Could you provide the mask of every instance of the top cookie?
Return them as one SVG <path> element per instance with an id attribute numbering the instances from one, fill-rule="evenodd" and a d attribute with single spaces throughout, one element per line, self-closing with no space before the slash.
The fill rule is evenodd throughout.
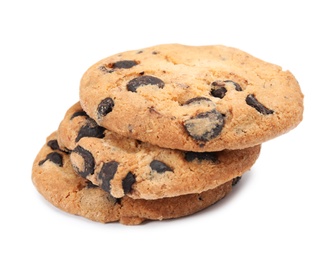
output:
<path id="1" fill-rule="evenodd" d="M 89 68 L 84 74 L 80 83 L 80 98 L 81 104 L 86 113 L 100 125 L 119 134 L 163 147 L 167 148 L 201 152 L 208 151 L 219 151 L 225 149 L 240 149 L 257 145 L 287 132 L 297 126 L 303 118 L 303 95 L 295 78 L 289 71 L 284 71 L 278 66 L 263 61 L 237 49 L 223 46 L 189 46 L 174 44 L 166 44 L 120 53 L 101 60 Z"/>

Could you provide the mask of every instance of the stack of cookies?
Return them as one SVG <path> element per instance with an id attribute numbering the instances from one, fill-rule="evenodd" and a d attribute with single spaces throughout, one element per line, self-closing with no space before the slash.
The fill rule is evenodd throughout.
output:
<path id="1" fill-rule="evenodd" d="M 278 66 L 265 62 L 237 49 L 223 46 L 188 46 L 176 44 L 166 44 L 120 53 L 101 60 L 86 70 L 80 82 L 79 101 L 68 109 L 57 130 L 48 137 L 33 164 L 32 179 L 37 190 L 51 203 L 64 211 L 104 223 L 117 221 L 127 225 L 135 225 L 147 220 L 162 220 L 190 215 L 212 205 L 229 193 L 245 172 L 251 168 L 258 158 L 262 143 L 290 131 L 301 122 L 303 113 L 303 95 L 295 78 L 290 72 L 284 71 Z"/>

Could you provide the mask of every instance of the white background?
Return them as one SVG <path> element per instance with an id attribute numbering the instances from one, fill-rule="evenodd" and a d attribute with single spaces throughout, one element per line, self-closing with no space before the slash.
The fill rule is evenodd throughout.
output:
<path id="1" fill-rule="evenodd" d="M 332 1 L 236 1 L 181 1 L 99 1 L 14 1 L 0 2 L 0 25 L 1 139 L 0 238 L 1 258 L 8 259 L 213 259 L 336 259 L 336 177 L 335 130 L 336 72 L 335 9 Z M 222 44 L 239 48 L 262 59 L 279 65 L 291 71 L 297 78 L 305 95 L 304 121 L 295 130 L 264 144 L 259 160 L 232 193 L 222 201 L 207 210 L 186 218 L 160 222 L 151 222 L 138 226 L 124 226 L 118 223 L 106 224 L 97 223 L 59 211 L 44 200 L 37 192 L 31 181 L 31 169 L 33 160 L 49 134 L 57 128 L 67 109 L 78 100 L 79 80 L 86 69 L 95 62 L 107 56 L 123 51 L 151 46 L 163 43 L 178 43 L 194 45 Z"/>

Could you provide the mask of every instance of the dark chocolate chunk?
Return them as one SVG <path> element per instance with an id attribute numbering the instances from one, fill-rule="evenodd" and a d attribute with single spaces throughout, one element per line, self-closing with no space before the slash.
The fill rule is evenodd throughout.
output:
<path id="1" fill-rule="evenodd" d="M 259 112 L 264 115 L 273 114 L 274 112 L 274 111 L 265 107 L 264 105 L 259 102 L 253 94 L 249 94 L 246 98 L 246 103 L 250 106 L 254 108 Z"/>
<path id="2" fill-rule="evenodd" d="M 48 154 L 45 159 L 40 161 L 38 164 L 40 166 L 42 165 L 48 160 L 52 162 L 60 167 L 63 167 L 63 157 L 60 153 L 56 152 L 52 152 Z"/>
<path id="3" fill-rule="evenodd" d="M 203 101 L 212 102 L 209 98 L 203 97 L 194 97 L 196 98 L 192 98 L 186 101 L 183 105 L 197 104 L 198 102 L 198 104 Z"/>
<path id="4" fill-rule="evenodd" d="M 218 111 L 214 109 L 207 112 L 203 112 L 187 120 L 183 123 L 184 127 L 190 136 L 194 139 L 198 141 L 202 141 L 206 142 L 218 136 L 221 132 L 224 126 L 225 121 L 224 118 L 225 116 L 218 112 Z"/>
<path id="5" fill-rule="evenodd" d="M 239 177 L 235 177 L 232 181 L 232 186 L 234 186 L 240 181 L 241 177 L 242 176 L 237 176 Z"/>
<path id="6" fill-rule="evenodd" d="M 190 162 L 194 160 L 198 160 L 201 161 L 206 160 L 210 161 L 215 162 L 218 160 L 217 153 L 213 152 L 187 152 L 186 151 L 185 156 L 186 161 Z"/>
<path id="7" fill-rule="evenodd" d="M 212 96 L 222 99 L 225 95 L 227 91 L 227 89 L 225 87 L 225 82 L 221 81 L 216 81 L 211 83 L 211 90 L 210 92 Z"/>
<path id="8" fill-rule="evenodd" d="M 47 145 L 53 150 L 59 150 L 59 146 L 57 140 L 51 140 L 47 142 Z"/>
<path id="9" fill-rule="evenodd" d="M 228 90 L 227 85 L 229 83 L 231 83 L 234 87 L 236 91 L 241 91 L 243 90 L 239 84 L 231 80 L 226 80 L 224 81 L 218 80 L 211 83 L 211 89 L 210 94 L 215 97 L 223 99 L 225 95 Z"/>
<path id="10" fill-rule="evenodd" d="M 110 182 L 114 177 L 114 176 L 117 171 L 119 163 L 115 161 L 112 161 L 104 163 L 99 173 L 98 174 L 97 178 L 102 181 L 101 186 L 102 189 L 108 192 L 110 192 L 111 188 L 110 186 Z"/>
<path id="11" fill-rule="evenodd" d="M 86 184 L 86 188 L 95 188 L 100 187 L 94 184 L 90 181 L 88 180 Z"/>
<path id="12" fill-rule="evenodd" d="M 121 60 L 116 62 L 111 65 L 110 65 L 112 69 L 128 69 L 132 67 L 137 65 L 138 63 L 136 61 L 132 60 Z"/>
<path id="13" fill-rule="evenodd" d="M 75 112 L 71 117 L 70 120 L 71 120 L 76 117 L 81 116 L 83 116 L 88 117 L 88 116 L 85 111 L 79 111 Z"/>
<path id="14" fill-rule="evenodd" d="M 165 84 L 162 80 L 156 77 L 147 75 L 143 75 L 133 79 L 132 80 L 128 82 L 126 86 L 128 91 L 136 92 L 139 87 L 147 85 L 155 85 L 159 87 L 159 88 L 163 88 Z"/>
<path id="15" fill-rule="evenodd" d="M 97 124 L 93 119 L 89 118 L 87 118 L 85 125 L 83 125 L 80 129 L 76 138 L 75 141 L 78 142 L 81 138 L 86 137 L 104 138 L 105 134 L 104 135 L 105 128 L 102 127 Z"/>
<path id="16" fill-rule="evenodd" d="M 110 63 L 106 65 L 100 66 L 99 69 L 106 73 L 111 73 L 118 69 L 127 69 L 132 68 L 132 67 L 137 65 L 138 64 L 136 61 L 132 60 L 122 60 L 114 63 Z"/>
<path id="17" fill-rule="evenodd" d="M 227 83 L 231 83 L 235 86 L 235 90 L 238 91 L 243 91 L 243 90 L 239 84 L 231 80 L 226 80 L 223 82 Z"/>
<path id="18" fill-rule="evenodd" d="M 98 118 L 101 118 L 105 116 L 109 113 L 112 112 L 114 106 L 114 102 L 112 98 L 104 98 L 100 103 L 97 108 L 97 112 Z"/>
<path id="19" fill-rule="evenodd" d="M 91 152 L 87 150 L 80 146 L 76 146 L 74 150 L 73 149 L 73 153 L 76 153 L 82 157 L 84 162 L 84 169 L 80 169 L 76 167 L 74 167 L 77 173 L 83 177 L 85 178 L 89 175 L 94 173 L 95 163 L 95 162 L 94 158 Z"/>
<path id="20" fill-rule="evenodd" d="M 172 168 L 167 165 L 161 161 L 157 160 L 153 160 L 150 164 L 151 169 L 157 172 L 158 173 L 163 173 L 167 171 L 173 171 Z"/>
<path id="21" fill-rule="evenodd" d="M 122 185 L 124 192 L 124 194 L 126 194 L 130 192 L 132 188 L 132 186 L 135 182 L 135 175 L 130 172 L 128 172 L 128 173 L 122 181 Z"/>

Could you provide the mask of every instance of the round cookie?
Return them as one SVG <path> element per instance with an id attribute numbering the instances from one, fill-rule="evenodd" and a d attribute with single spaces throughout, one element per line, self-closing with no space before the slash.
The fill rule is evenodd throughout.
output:
<path id="1" fill-rule="evenodd" d="M 87 114 L 103 127 L 122 135 L 167 148 L 201 152 L 208 151 L 220 151 L 226 149 L 241 149 L 257 145 L 283 134 L 296 127 L 303 118 L 303 97 L 298 82 L 289 71 L 283 71 L 279 66 L 268 63 L 237 49 L 219 45 L 209 46 L 188 46 L 176 44 L 166 44 L 115 54 L 100 61 L 90 67 L 84 74 L 80 83 L 80 102 Z"/>
<path id="2" fill-rule="evenodd" d="M 117 198 L 128 196 L 134 199 L 155 199 L 167 197 L 173 197 L 185 194 L 198 193 L 211 189 L 242 175 L 252 167 L 260 154 L 260 145 L 239 150 L 227 150 L 216 152 L 188 152 L 174 149 L 163 148 L 130 138 L 126 138 L 101 127 L 83 111 L 79 103 L 75 103 L 67 112 L 58 129 L 59 136 L 58 141 L 63 149 L 71 151 L 70 159 L 74 168 L 77 173 Z"/>
<path id="3" fill-rule="evenodd" d="M 69 159 L 69 154 L 60 150 L 57 141 L 57 133 L 53 132 L 48 138 L 36 157 L 32 169 L 32 180 L 39 193 L 48 201 L 58 208 L 66 212 L 84 217 L 91 220 L 105 223 L 118 221 L 123 224 L 128 225 L 134 225 L 139 224 L 146 220 L 160 220 L 180 217 L 190 215 L 212 205 L 221 199 L 230 192 L 238 179 L 230 181 L 211 190 L 198 194 L 193 194 L 156 200 L 135 200 L 126 196 L 120 199 L 116 199 L 109 194 L 74 172 Z"/>

